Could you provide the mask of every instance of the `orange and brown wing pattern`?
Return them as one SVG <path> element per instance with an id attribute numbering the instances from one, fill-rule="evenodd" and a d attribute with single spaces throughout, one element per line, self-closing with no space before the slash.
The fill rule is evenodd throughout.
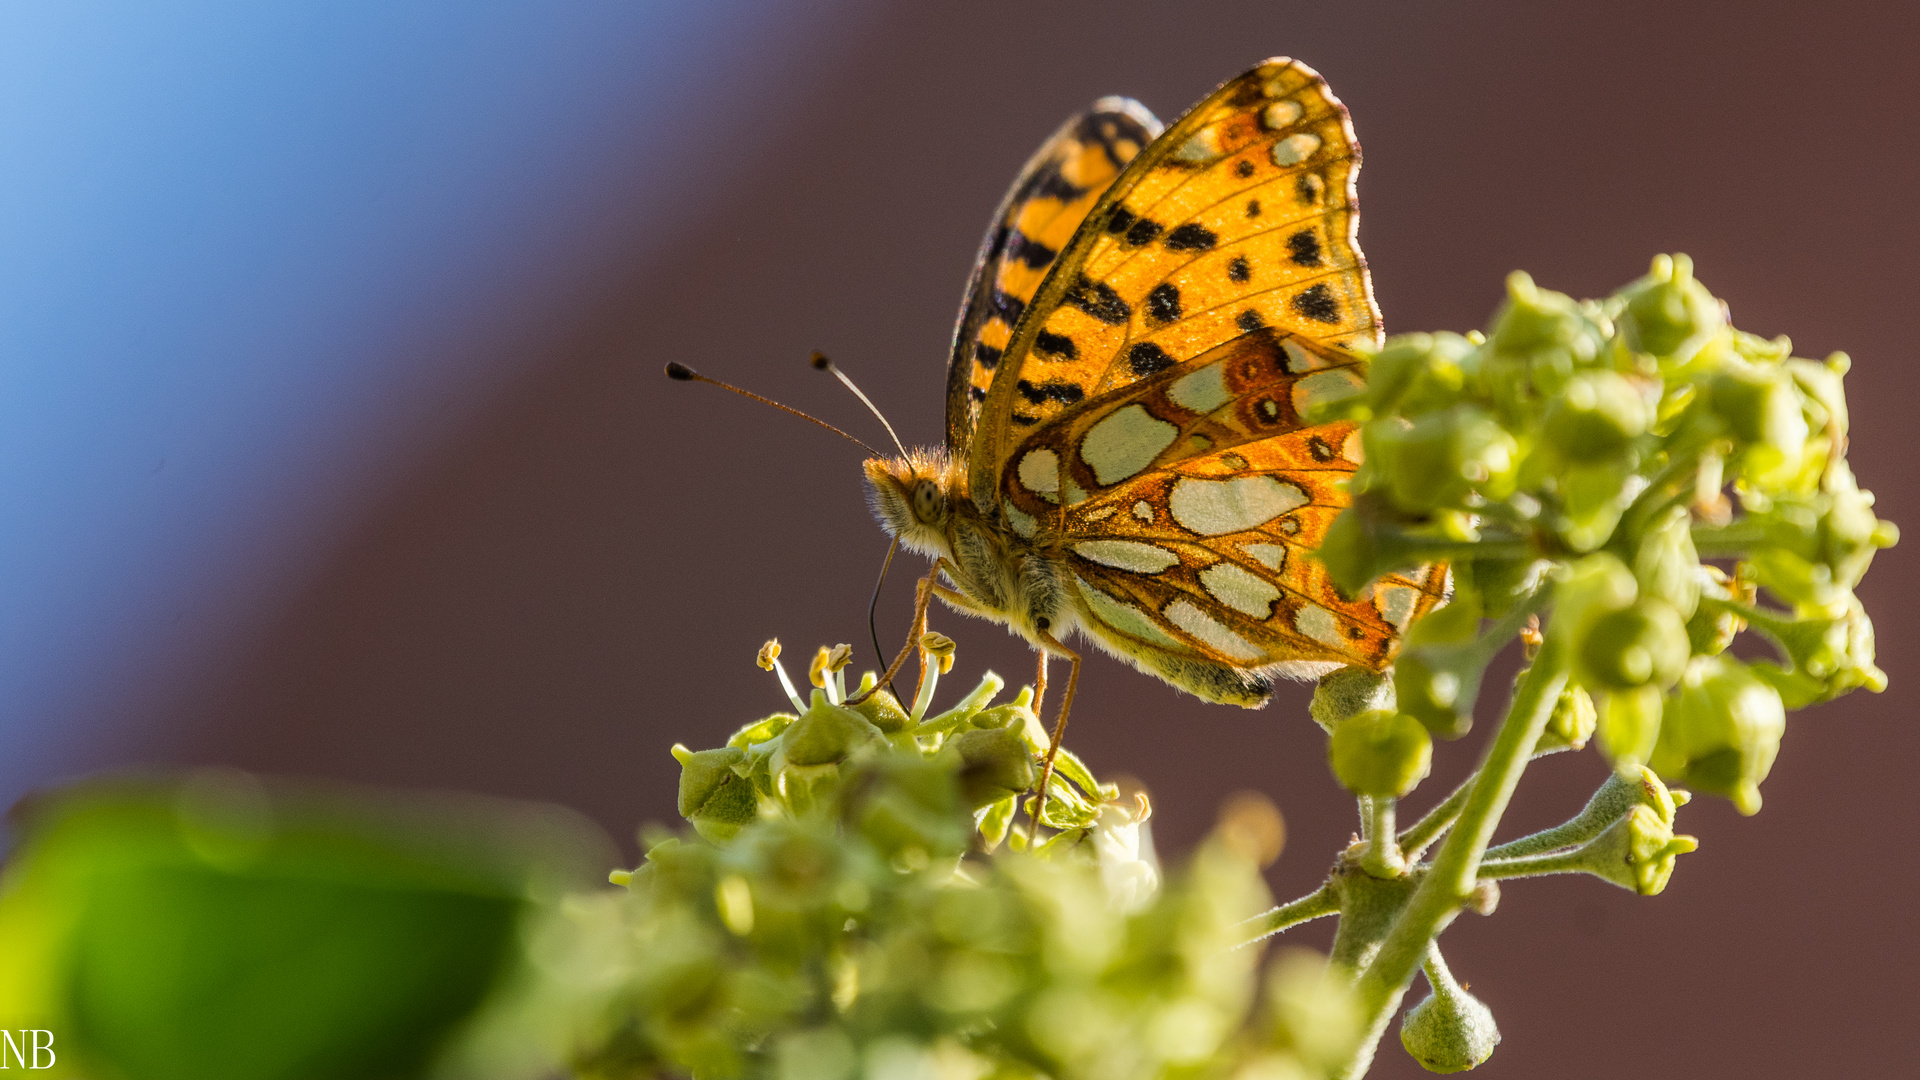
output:
<path id="1" fill-rule="evenodd" d="M 1316 73 L 1290 60 L 1272 60 L 1227 83 L 1156 139 L 1105 193 L 1053 267 L 1013 332 L 987 395 L 969 460 L 970 487 L 977 502 L 988 498 L 1013 452 L 1026 435 L 1071 413 L 1083 403 L 1181 365 L 1237 337 L 1268 327 L 1314 343 L 1376 342 L 1379 322 L 1355 234 L 1354 178 L 1360 159 L 1346 112 Z"/>
<path id="2" fill-rule="evenodd" d="M 1358 431 L 1349 421 L 1308 427 L 1302 419 L 1319 399 L 1346 396 L 1363 385 L 1363 362 L 1347 352 L 1267 328 L 1245 334 L 1192 360 L 1088 401 L 1071 415 L 1035 431 L 1020 443 L 1001 485 L 1005 515 L 1014 532 L 1066 551 L 1096 634 L 1130 656 L 1143 649 L 1246 669 L 1304 661 L 1382 667 L 1390 660 L 1400 629 L 1444 595 L 1445 570 L 1382 579 L 1360 597 L 1341 597 L 1318 561 L 1308 557 L 1348 499 L 1343 483 L 1360 462 Z"/>
<path id="3" fill-rule="evenodd" d="M 958 320 L 948 371 L 948 448 L 958 458 L 966 456 L 981 409 L 1016 325 L 1058 256 L 1111 183 L 1160 132 L 1162 125 L 1145 107 L 1127 98 L 1103 98 L 1056 132 L 1027 163 L 999 207 L 981 247 Z"/>

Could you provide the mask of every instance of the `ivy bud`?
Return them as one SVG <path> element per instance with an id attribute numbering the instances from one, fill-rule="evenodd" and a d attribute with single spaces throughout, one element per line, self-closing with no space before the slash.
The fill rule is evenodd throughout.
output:
<path id="1" fill-rule="evenodd" d="M 1596 616 L 1583 626 L 1574 653 L 1582 684 L 1599 691 L 1626 691 L 1645 686 L 1668 687 L 1678 679 L 1690 654 L 1686 627 L 1678 612 L 1664 599 L 1645 597 L 1625 607 Z"/>
<path id="2" fill-rule="evenodd" d="M 1363 711 L 1394 708 L 1395 702 L 1394 685 L 1389 677 L 1362 667 L 1349 666 L 1337 669 L 1322 677 L 1317 684 L 1309 706 L 1309 714 L 1329 735 L 1345 719 Z"/>
<path id="3" fill-rule="evenodd" d="M 1691 536 L 1691 516 L 1685 507 L 1675 506 L 1659 517 L 1643 536 L 1633 566 L 1640 594 L 1665 599 L 1685 620 L 1694 613 L 1698 601 L 1700 563 Z"/>
<path id="4" fill-rule="evenodd" d="M 1565 294 L 1539 288 L 1530 276 L 1516 270 L 1507 277 L 1507 300 L 1495 317 L 1489 340 L 1495 350 L 1508 354 L 1534 354 L 1557 349 L 1566 351 L 1570 358 L 1582 364 L 1590 362 L 1597 351 L 1587 320 L 1583 318 L 1579 305 Z"/>
<path id="5" fill-rule="evenodd" d="M 1400 797 L 1410 792 L 1430 771 L 1432 743 L 1426 728 L 1412 717 L 1380 708 L 1349 716 L 1335 728 L 1329 742 L 1329 760 L 1336 778 L 1354 794 L 1379 797 Z"/>
<path id="6" fill-rule="evenodd" d="M 1571 376 L 1562 392 L 1551 400 L 1543 420 L 1542 439 L 1568 461 L 1586 463 L 1617 458 L 1625 452 L 1633 440 L 1646 432 L 1652 421 L 1652 409 L 1636 385 L 1623 375 L 1607 370 L 1588 370 Z"/>
<path id="7" fill-rule="evenodd" d="M 975 728 L 964 731 L 950 739 L 942 749 L 943 755 L 950 754 L 959 761 L 958 780 L 962 800 L 968 811 L 976 810 L 1030 789 L 1037 779 L 1033 757 L 1016 727 L 1007 726 L 985 729 Z"/>
<path id="8" fill-rule="evenodd" d="M 1633 807 L 1579 851 L 1580 869 L 1642 895 L 1656 895 L 1664 889 L 1671 875 L 1676 856 L 1698 849 L 1695 837 L 1674 834 L 1669 823 L 1650 807 L 1642 804 Z"/>
<path id="9" fill-rule="evenodd" d="M 732 767 L 746 756 L 744 751 L 733 746 L 709 750 L 674 754 L 682 764 L 678 793 L 678 812 L 710 841 L 719 842 L 729 838 L 757 818 L 757 799 L 750 782 L 735 773 Z"/>
<path id="10" fill-rule="evenodd" d="M 1399 1033 L 1405 1050 L 1429 1072 L 1450 1073 L 1471 1070 L 1488 1059 L 1501 1039 L 1490 1008 L 1448 977 L 1441 979 L 1432 992 L 1403 1016 Z"/>
<path id="11" fill-rule="evenodd" d="M 909 715 L 892 694 L 882 688 L 850 708 L 882 732 L 889 734 L 903 730 L 910 721 Z"/>
<path id="12" fill-rule="evenodd" d="M 1659 734 L 1663 711 L 1663 697 L 1659 686 L 1649 685 L 1604 695 L 1598 727 L 1602 746 L 1609 758 L 1619 766 L 1643 764 L 1652 752 Z"/>
<path id="13" fill-rule="evenodd" d="M 1717 601 L 1726 602 L 1744 598 L 1737 597 L 1726 574 L 1717 567 L 1703 565 L 1696 567 L 1695 580 L 1696 608 L 1686 624 L 1692 654 L 1697 657 L 1716 655 L 1726 649 L 1746 623 L 1721 603 L 1701 604 L 1698 597 L 1705 596 Z"/>
<path id="14" fill-rule="evenodd" d="M 1368 461 L 1378 461 L 1375 475 L 1384 479 L 1389 500 L 1403 512 L 1418 514 L 1463 506 L 1469 494 L 1478 493 L 1498 500 L 1511 492 L 1518 455 L 1517 442 L 1488 413 L 1472 405 L 1460 405 L 1421 416 L 1410 423 L 1396 419 L 1371 422 L 1362 430 Z"/>
<path id="15" fill-rule="evenodd" d="M 783 731 L 783 752 L 787 765 L 812 766 L 836 763 L 847 758 L 856 748 L 881 738 L 879 730 L 856 711 L 828 703 L 820 690 L 814 690 L 808 711 Z"/>
<path id="16" fill-rule="evenodd" d="M 1627 347 L 1636 352 L 1652 354 L 1666 366 L 1684 366 L 1725 327 L 1725 313 L 1718 301 L 1693 278 L 1693 261 L 1684 255 L 1654 257 L 1649 274 L 1621 291 L 1626 304 L 1618 320 L 1620 333 Z"/>
<path id="17" fill-rule="evenodd" d="M 1767 777 L 1786 727 L 1785 709 L 1779 693 L 1741 663 L 1722 655 L 1694 661 L 1681 681 L 1678 692 L 1668 704 L 1650 765 L 1667 779 L 1728 798 L 1742 815 L 1752 815 L 1761 808 L 1760 782 Z"/>
<path id="18" fill-rule="evenodd" d="M 1597 712 L 1592 699 L 1583 687 L 1568 684 L 1556 701 L 1551 715 L 1535 748 L 1535 756 L 1571 749 L 1582 750 L 1594 733 L 1597 722 Z"/>
<path id="19" fill-rule="evenodd" d="M 1801 397 L 1789 372 L 1781 368 L 1761 368 L 1748 365 L 1730 365 L 1715 376 L 1710 385 L 1710 407 L 1742 445 L 1741 470 L 1749 481 L 1764 484 L 1780 483 L 1800 471 L 1810 431 L 1801 406 Z"/>
<path id="20" fill-rule="evenodd" d="M 1453 333 L 1415 333 L 1392 337 L 1369 363 L 1367 379 L 1367 400 L 1375 415 L 1393 411 L 1415 414 L 1445 407 L 1458 397 L 1464 380 L 1461 362 L 1476 347 L 1465 338 Z"/>

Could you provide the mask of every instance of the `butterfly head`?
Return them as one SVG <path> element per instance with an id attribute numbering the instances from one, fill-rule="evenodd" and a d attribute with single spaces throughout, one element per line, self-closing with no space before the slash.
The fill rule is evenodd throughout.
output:
<path id="1" fill-rule="evenodd" d="M 933 557 L 947 553 L 947 529 L 953 510 L 959 474 L 943 451 L 919 449 L 904 457 L 875 457 L 863 463 L 869 486 L 869 504 L 884 528 L 910 550 Z"/>

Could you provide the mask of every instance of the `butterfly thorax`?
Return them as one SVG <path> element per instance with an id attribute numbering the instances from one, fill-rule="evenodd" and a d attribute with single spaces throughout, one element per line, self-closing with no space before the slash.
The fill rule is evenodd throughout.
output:
<path id="1" fill-rule="evenodd" d="M 988 521 L 967 494 L 965 468 L 938 450 L 916 450 L 906 458 L 871 459 L 865 463 L 872 510 L 884 529 L 910 551 L 944 562 L 948 582 L 968 603 L 950 602 L 954 607 L 1006 624 L 1012 631 L 1040 646 L 1046 636 L 1059 640 L 1077 621 L 1066 591 L 1065 553 L 1057 539 L 1044 532 L 1029 539 L 1015 534 L 1004 522 Z"/>

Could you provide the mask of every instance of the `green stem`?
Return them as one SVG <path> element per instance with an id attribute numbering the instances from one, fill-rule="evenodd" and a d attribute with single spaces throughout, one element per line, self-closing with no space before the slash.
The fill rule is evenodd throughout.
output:
<path id="1" fill-rule="evenodd" d="M 1506 858 L 1486 857 L 1480 864 L 1478 874 L 1480 880 L 1501 880 L 1561 873 L 1585 872 L 1588 868 L 1586 852 L 1577 848 L 1571 850 Z"/>
<path id="2" fill-rule="evenodd" d="M 1293 926 L 1312 920 L 1339 913 L 1339 900 L 1332 884 L 1328 882 L 1315 892 L 1240 923 L 1240 929 L 1245 936 L 1241 946 L 1249 945 L 1279 933 Z"/>
<path id="3" fill-rule="evenodd" d="M 1363 796 L 1361 800 L 1366 846 L 1359 860 L 1361 868 L 1375 877 L 1396 877 L 1404 874 L 1406 865 L 1396 842 L 1396 800 L 1390 796 Z"/>
<path id="4" fill-rule="evenodd" d="M 1458 817 L 1478 776 L 1475 771 L 1439 804 L 1401 834 L 1398 841 L 1404 855 L 1410 861 L 1416 861 L 1429 845 L 1435 841 Z"/>
<path id="5" fill-rule="evenodd" d="M 1345 1080 L 1365 1074 L 1378 1041 L 1435 937 L 1455 917 L 1477 882 L 1480 859 L 1513 793 L 1569 674 L 1565 645 L 1551 633 L 1518 689 L 1508 714 L 1492 742 L 1464 807 L 1429 871 L 1354 984 L 1365 1025 L 1362 1047 L 1340 1076 Z"/>

